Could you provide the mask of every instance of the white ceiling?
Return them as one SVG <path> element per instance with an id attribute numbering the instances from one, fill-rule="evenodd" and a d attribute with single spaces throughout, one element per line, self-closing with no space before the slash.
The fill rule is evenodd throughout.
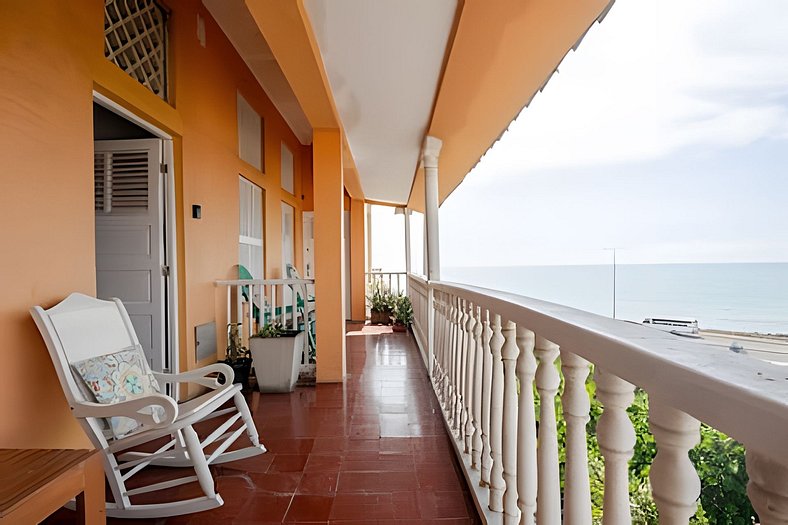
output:
<path id="1" fill-rule="evenodd" d="M 229 39 L 235 48 L 300 142 L 305 145 L 312 143 L 312 128 L 271 51 L 252 16 L 247 9 L 244 0 L 203 0 L 203 3 Z M 210 38 L 205 45 L 211 46 Z"/>
<path id="2" fill-rule="evenodd" d="M 418 162 L 423 139 L 428 127 L 443 62 L 457 7 L 457 0 L 303 0 L 315 34 L 333 95 L 359 175 L 365 199 L 402 204 L 407 202 Z"/>

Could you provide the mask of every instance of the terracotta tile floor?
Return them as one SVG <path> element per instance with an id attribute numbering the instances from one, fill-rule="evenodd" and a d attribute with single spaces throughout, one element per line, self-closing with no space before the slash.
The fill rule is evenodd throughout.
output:
<path id="1" fill-rule="evenodd" d="M 395 524 L 473 524 L 480 523 L 442 423 L 439 406 L 430 386 L 423 363 L 411 335 L 390 333 L 385 327 L 349 326 L 347 341 L 347 379 L 345 384 L 321 384 L 314 387 L 297 388 L 293 394 L 252 394 L 249 399 L 261 438 L 270 452 L 250 459 L 212 467 L 218 490 L 226 504 L 220 508 L 191 515 L 155 520 L 133 520 L 133 524 L 262 524 L 266 523 Z M 43 523 L 50 525 L 75 523 L 74 513 L 62 510 Z M 123 523 L 127 521 L 109 519 L 108 523 Z"/>

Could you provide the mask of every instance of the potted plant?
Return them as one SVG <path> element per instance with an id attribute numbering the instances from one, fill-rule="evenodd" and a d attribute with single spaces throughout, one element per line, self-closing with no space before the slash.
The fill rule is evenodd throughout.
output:
<path id="1" fill-rule="evenodd" d="M 248 388 L 248 382 L 252 361 L 250 351 L 243 344 L 240 332 L 240 327 L 241 323 L 229 323 L 227 326 L 228 342 L 226 350 L 226 357 L 223 362 L 231 366 L 235 374 L 234 383 L 240 383 L 244 389 Z"/>
<path id="2" fill-rule="evenodd" d="M 292 392 L 298 379 L 302 353 L 304 346 L 304 332 L 300 330 L 286 330 L 278 321 L 264 325 L 258 333 L 250 338 L 249 345 L 257 379 L 258 389 L 262 392 Z"/>
<path id="3" fill-rule="evenodd" d="M 393 314 L 394 323 L 393 327 L 393 331 L 398 332 L 405 332 L 412 321 L 413 317 L 413 309 L 409 296 L 401 294 L 395 298 Z"/>
<path id="4" fill-rule="evenodd" d="M 394 305 L 394 297 L 386 286 L 381 280 L 377 280 L 370 284 L 370 292 L 367 297 L 370 304 L 370 320 L 371 324 L 383 324 L 387 325 L 391 323 L 391 317 Z"/>

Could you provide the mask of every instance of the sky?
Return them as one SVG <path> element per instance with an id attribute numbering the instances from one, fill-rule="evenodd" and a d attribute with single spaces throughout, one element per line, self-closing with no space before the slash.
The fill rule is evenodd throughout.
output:
<path id="1" fill-rule="evenodd" d="M 608 264 L 613 254 L 605 248 L 616 248 L 618 263 L 731 262 L 788 262 L 788 29 L 788 0 L 618 0 L 605 20 L 592 28 L 578 50 L 569 54 L 550 81 L 440 208 L 441 263 L 443 267 L 578 264 Z"/>

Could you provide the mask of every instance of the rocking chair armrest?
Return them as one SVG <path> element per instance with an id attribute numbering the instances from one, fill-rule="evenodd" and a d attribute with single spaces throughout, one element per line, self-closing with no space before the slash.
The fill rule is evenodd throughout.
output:
<path id="1" fill-rule="evenodd" d="M 97 418 L 120 417 L 126 417 L 136 420 L 148 429 L 166 427 L 172 424 L 178 416 L 178 407 L 176 402 L 168 396 L 159 393 L 115 403 L 105 404 L 85 401 L 76 403 L 71 407 L 74 414 L 77 418 L 92 417 Z M 142 409 L 155 406 L 161 407 L 165 413 L 164 419 L 157 423 L 152 415 L 141 413 Z"/>
<path id="2" fill-rule="evenodd" d="M 232 384 L 234 380 L 234 373 L 233 368 L 224 363 L 215 363 L 194 370 L 176 374 L 153 372 L 157 380 L 172 383 L 195 383 L 215 390 L 223 387 L 227 384 Z M 225 383 L 219 383 L 219 373 L 225 378 Z"/>

